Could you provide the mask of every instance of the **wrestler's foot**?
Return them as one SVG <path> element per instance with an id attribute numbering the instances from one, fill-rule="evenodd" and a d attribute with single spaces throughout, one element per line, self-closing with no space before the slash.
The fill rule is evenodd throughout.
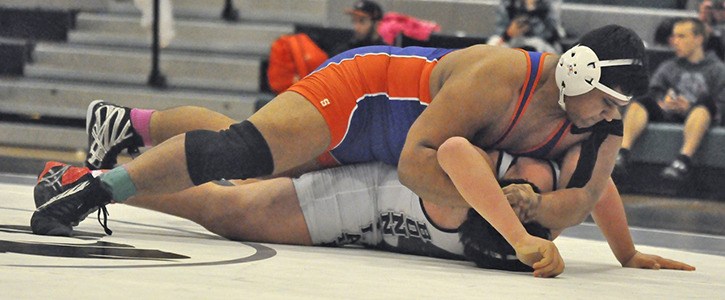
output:
<path id="1" fill-rule="evenodd" d="M 88 150 L 85 165 L 91 169 L 110 169 L 116 164 L 118 154 L 126 148 L 129 154 L 134 154 L 139 152 L 138 148 L 144 145 L 141 137 L 134 129 L 131 123 L 131 109 L 107 103 L 102 100 L 95 100 L 88 106 L 86 120 L 86 131 L 88 138 Z"/>
<path id="2" fill-rule="evenodd" d="M 69 236 L 73 233 L 72 227 L 77 225 L 91 213 L 98 210 L 98 219 L 107 234 L 113 233 L 107 228 L 107 212 L 105 205 L 111 202 L 111 194 L 105 189 L 99 178 L 95 178 L 86 173 L 78 177 L 73 181 L 66 183 L 62 172 L 59 176 L 45 171 L 40 175 L 51 180 L 45 181 L 41 180 L 35 188 L 35 196 L 36 204 L 43 202 L 31 216 L 31 228 L 33 233 L 42 235 Z M 65 169 L 65 173 L 80 171 L 82 174 L 83 168 L 70 167 Z M 60 188 L 51 181 L 53 177 L 60 177 Z M 60 166 L 59 170 L 64 168 L 62 164 L 50 165 L 50 170 Z M 101 214 L 103 214 L 103 222 L 101 222 Z M 69 175 L 69 180 L 73 177 Z"/>
<path id="3" fill-rule="evenodd" d="M 679 159 L 674 160 L 670 165 L 663 170 L 661 176 L 667 180 L 680 182 L 686 180 L 690 172 L 690 164 L 689 159 L 677 158 Z"/>
<path id="4" fill-rule="evenodd" d="M 37 183 L 34 189 L 34 198 L 36 208 L 40 207 L 53 197 L 73 187 L 79 183 L 92 178 L 93 177 L 88 168 L 84 167 L 77 167 L 58 162 L 52 161 L 46 163 L 43 171 L 39 174 Z"/>

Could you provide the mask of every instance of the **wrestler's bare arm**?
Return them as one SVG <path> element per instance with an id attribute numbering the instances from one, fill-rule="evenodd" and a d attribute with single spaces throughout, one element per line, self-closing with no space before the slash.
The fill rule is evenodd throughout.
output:
<path id="1" fill-rule="evenodd" d="M 610 179 L 607 187 L 601 200 L 596 204 L 592 213 L 592 217 L 599 227 L 606 239 L 613 253 L 619 262 L 623 265 L 634 255 L 636 251 L 630 234 L 622 201 L 614 182 Z"/>
<path id="2" fill-rule="evenodd" d="M 618 149 L 621 138 L 610 135 L 600 147 L 597 160 L 591 178 L 583 188 L 572 188 L 564 189 L 568 184 L 575 169 L 579 158 L 580 146 L 575 146 L 569 149 L 562 162 L 559 186 L 559 190 L 542 194 L 540 199 L 536 199 L 537 195 L 525 193 L 534 191 L 529 191 L 517 194 L 508 190 L 520 188 L 519 186 L 505 187 L 505 192 L 511 203 L 536 201 L 540 203 L 535 214 L 535 220 L 544 226 L 551 229 L 563 229 L 580 224 L 591 213 L 607 187 L 613 166 L 613 149 Z M 516 198 L 529 198 L 522 201 Z"/>
<path id="3" fill-rule="evenodd" d="M 692 266 L 676 261 L 653 255 L 646 254 L 636 251 L 628 226 L 625 212 L 621 197 L 613 181 L 609 177 L 606 181 L 603 193 L 599 201 L 589 210 L 583 211 L 584 208 L 590 207 L 590 203 L 567 202 L 560 199 L 548 199 L 551 201 L 541 201 L 537 211 L 535 220 L 544 226 L 555 231 L 579 224 L 590 212 L 605 238 L 618 261 L 625 267 L 644 268 L 656 269 L 660 268 L 686 270 L 695 270 Z M 579 146 L 572 148 L 563 160 L 559 185 L 563 187 L 567 185 L 576 166 L 579 156 Z"/>
<path id="4" fill-rule="evenodd" d="M 646 254 L 636 250 L 628 226 L 624 208 L 621 197 L 613 181 L 610 179 L 602 198 L 596 205 L 592 214 L 593 218 L 599 227 L 606 239 L 614 255 L 623 267 L 650 269 L 672 269 L 679 270 L 694 271 L 695 267 L 679 261 L 661 257 L 657 255 Z"/>
<path id="5" fill-rule="evenodd" d="M 450 137 L 459 136 L 470 139 L 479 131 L 484 130 L 494 122 L 499 122 L 516 90 L 513 86 L 520 87 L 524 71 L 511 65 L 526 65 L 511 63 L 516 59 L 525 59 L 518 51 L 505 53 L 496 52 L 490 53 L 484 51 L 488 56 L 481 57 L 479 49 L 468 49 L 454 52 L 445 57 L 434 72 L 445 73 L 441 76 L 442 85 L 430 105 L 413 124 L 408 134 L 398 166 L 399 178 L 403 184 L 428 201 L 449 206 L 463 206 L 467 205 L 437 162 L 436 153 L 439 146 Z"/>
<path id="6" fill-rule="evenodd" d="M 583 188 L 568 188 L 542 194 L 541 204 L 545 204 L 540 207 L 537 219 L 541 224 L 549 228 L 563 229 L 579 224 L 590 214 L 601 197 L 609 183 L 615 157 L 621 143 L 621 137 L 610 135 L 602 144 L 599 150 L 597 161 L 593 170 L 591 178 Z M 578 161 L 578 147 L 569 150 L 562 168 L 561 177 L 567 179 L 560 184 L 561 187 L 566 187 Z"/>
<path id="7" fill-rule="evenodd" d="M 461 137 L 452 137 L 444 142 L 437 153 L 437 157 L 443 170 L 449 175 L 452 181 L 467 203 L 493 226 L 515 250 L 518 258 L 524 263 L 533 267 L 535 276 L 548 277 L 555 277 L 564 270 L 564 263 L 555 245 L 549 241 L 529 235 L 515 214 L 502 192 L 494 174 L 488 157 L 483 156 L 481 151 L 466 139 Z"/>

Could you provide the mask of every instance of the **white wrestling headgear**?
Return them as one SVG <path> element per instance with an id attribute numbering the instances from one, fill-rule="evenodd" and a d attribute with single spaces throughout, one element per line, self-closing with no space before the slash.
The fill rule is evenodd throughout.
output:
<path id="1" fill-rule="evenodd" d="M 597 55 L 591 48 L 581 45 L 576 45 L 561 55 L 558 64 L 556 68 L 555 77 L 560 90 L 559 105 L 565 110 L 564 96 L 577 96 L 588 92 L 596 88 L 613 97 L 619 106 L 628 104 L 632 97 L 624 95 L 599 82 L 601 75 L 601 67 L 632 65 L 643 65 L 640 61 L 633 59 L 620 59 L 600 61 Z"/>

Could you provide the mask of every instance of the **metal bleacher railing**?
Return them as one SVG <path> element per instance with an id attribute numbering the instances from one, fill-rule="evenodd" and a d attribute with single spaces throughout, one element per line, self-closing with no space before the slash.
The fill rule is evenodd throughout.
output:
<path id="1" fill-rule="evenodd" d="M 160 0 L 154 0 L 153 3 L 152 38 L 151 49 L 152 54 L 150 72 L 147 83 L 152 87 L 161 88 L 167 87 L 166 77 L 160 69 L 159 63 L 160 59 L 160 41 L 159 36 L 160 24 Z M 225 0 L 224 7 L 222 11 L 221 17 L 225 20 L 234 22 L 239 20 L 239 12 L 232 0 Z"/>
<path id="2" fill-rule="evenodd" d="M 152 36 L 151 50 L 152 54 L 151 65 L 151 70 L 148 79 L 148 84 L 154 87 L 161 88 L 165 88 L 167 85 L 166 78 L 160 69 L 159 62 L 160 58 L 159 33 L 160 25 L 159 27 L 160 5 L 160 0 L 154 0 L 153 7 Z"/>

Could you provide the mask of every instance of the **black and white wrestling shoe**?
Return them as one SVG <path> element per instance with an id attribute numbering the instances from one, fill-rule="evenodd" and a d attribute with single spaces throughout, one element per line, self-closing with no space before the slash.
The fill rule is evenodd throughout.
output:
<path id="1" fill-rule="evenodd" d="M 129 154 L 133 155 L 139 153 L 139 147 L 143 146 L 143 141 L 141 137 L 134 129 L 131 122 L 131 109 L 107 103 L 102 100 L 95 100 L 88 106 L 86 120 L 86 131 L 88 138 L 88 146 L 85 164 L 90 170 L 105 169 L 111 169 L 116 164 L 118 154 L 127 148 Z"/>

